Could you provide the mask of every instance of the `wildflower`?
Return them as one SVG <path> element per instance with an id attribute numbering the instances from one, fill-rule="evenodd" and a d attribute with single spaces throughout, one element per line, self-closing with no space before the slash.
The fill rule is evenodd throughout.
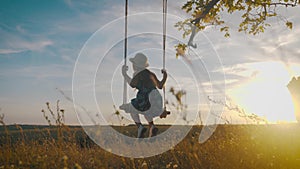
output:
<path id="1" fill-rule="evenodd" d="M 82 167 L 77 163 L 75 163 L 75 167 L 73 168 L 78 169 L 82 169 Z"/>
<path id="2" fill-rule="evenodd" d="M 62 159 L 65 161 L 69 159 L 68 158 L 65 154 Z"/>
<path id="3" fill-rule="evenodd" d="M 143 162 L 141 167 L 144 168 L 148 168 L 146 161 Z"/>
<path id="4" fill-rule="evenodd" d="M 69 168 L 66 166 L 68 166 L 67 162 L 68 158 L 65 154 L 62 159 L 63 160 L 64 168 L 65 169 Z"/>
<path id="5" fill-rule="evenodd" d="M 171 162 L 167 164 L 166 167 L 166 168 L 170 168 L 172 163 L 173 162 Z"/>

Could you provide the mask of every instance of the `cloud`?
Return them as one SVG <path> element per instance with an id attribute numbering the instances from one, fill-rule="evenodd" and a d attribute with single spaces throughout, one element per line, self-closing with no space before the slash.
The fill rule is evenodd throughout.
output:
<path id="1" fill-rule="evenodd" d="M 72 77 L 73 70 L 72 67 L 66 65 L 50 64 L 49 65 L 37 66 L 24 67 L 7 69 L 5 71 L 1 71 L 0 74 L 0 76 L 5 77 L 13 77 L 32 78 L 40 79 L 55 78 L 67 78 L 71 79 Z"/>
<path id="2" fill-rule="evenodd" d="M 91 34 L 93 33 L 103 26 L 116 18 L 123 17 L 124 13 L 123 11 L 124 9 L 123 4 L 119 3 L 114 3 L 110 1 L 103 2 L 101 1 L 81 1 L 65 0 L 65 4 L 72 10 L 75 12 L 74 17 L 65 18 L 59 22 L 55 23 L 56 27 L 55 27 L 58 31 L 63 32 L 67 34 L 82 33 L 87 33 Z"/>
<path id="3" fill-rule="evenodd" d="M 44 40 L 32 41 L 34 42 L 30 41 L 22 41 L 22 40 L 18 42 L 11 42 L 14 43 L 10 46 L 14 46 L 13 47 L 25 50 L 34 51 L 42 51 L 45 47 L 53 45 L 53 42 L 50 40 Z"/>
<path id="4" fill-rule="evenodd" d="M 40 25 L 34 24 L 30 22 L 26 24 L 30 25 L 30 31 L 24 28 L 28 25 L 24 24 L 18 24 L 14 23 L 15 21 L 9 24 L 6 24 L 4 20 L 2 24 L 1 22 L 0 32 L 1 36 L 0 46 L 1 44 L 0 54 L 8 54 L 21 53 L 25 51 L 36 51 L 40 52 L 41 51 L 45 48 L 54 44 L 53 40 L 51 40 L 47 37 L 47 33 L 43 34 L 43 32 L 36 31 L 37 27 L 41 26 Z"/>
<path id="5" fill-rule="evenodd" d="M 25 51 L 31 51 L 40 52 L 47 47 L 52 45 L 54 44 L 52 40 L 44 39 L 25 40 L 24 38 L 18 37 L 14 35 L 8 35 L 8 38 L 4 39 L 2 42 L 4 48 L 0 49 L 0 54 L 8 54 L 21 53 Z M 10 34 L 9 32 L 8 34 Z"/>
<path id="6" fill-rule="evenodd" d="M 71 9 L 75 11 L 76 15 L 77 16 L 64 20 L 58 24 L 56 22 L 56 28 L 67 33 L 74 33 L 79 32 L 92 33 L 94 32 L 106 24 L 114 20 L 119 18 L 124 17 L 125 7 L 125 0 L 118 3 L 111 1 L 104 1 L 106 2 L 98 1 L 82 1 L 65 0 L 66 5 Z M 128 10 L 128 15 L 134 15 L 138 13 L 155 12 L 163 12 L 162 5 L 162 1 L 157 1 L 154 3 L 150 1 L 144 0 L 143 1 L 139 0 L 131 1 L 130 0 Z M 188 15 L 183 11 L 181 10 L 182 2 L 170 1 L 168 4 L 168 14 L 176 15 L 181 17 L 185 17 Z M 149 18 L 139 22 L 144 24 Z M 129 21 L 128 25 L 129 27 L 131 23 Z M 158 19 L 157 17 L 152 19 Z M 163 20 L 160 17 L 159 20 Z"/>
<path id="7" fill-rule="evenodd" d="M 21 25 L 17 25 L 16 28 L 17 31 L 23 34 L 27 33 L 27 32 Z"/>
<path id="8" fill-rule="evenodd" d="M 0 49 L 0 54 L 12 54 L 24 52 L 25 50 L 11 49 Z"/>

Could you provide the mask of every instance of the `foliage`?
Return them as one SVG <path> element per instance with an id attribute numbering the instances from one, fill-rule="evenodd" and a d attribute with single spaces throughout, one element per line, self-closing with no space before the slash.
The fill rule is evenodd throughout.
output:
<path id="1" fill-rule="evenodd" d="M 166 105 L 171 108 L 174 108 L 171 110 L 177 111 L 172 113 L 175 113 L 181 116 L 182 120 L 188 124 L 192 121 L 187 119 L 187 111 L 188 105 L 186 103 L 186 95 L 187 95 L 186 91 L 181 89 L 182 90 L 177 90 L 173 87 L 170 87 L 169 91 L 171 94 L 175 99 L 175 101 L 171 101 L 174 99 L 166 100 Z M 185 100 L 183 100 L 184 98 L 185 96 Z"/>
<path id="2" fill-rule="evenodd" d="M 184 90 L 175 90 L 175 88 L 174 87 L 170 87 L 170 88 L 169 92 L 175 97 L 176 101 L 176 103 L 171 102 L 173 103 L 171 103 L 172 106 L 176 107 L 177 110 L 182 111 L 187 108 L 187 105 L 183 103 L 183 96 L 186 96 L 186 91 Z"/>
<path id="3" fill-rule="evenodd" d="M 184 44 L 179 43 L 179 44 L 175 46 L 176 50 L 176 58 L 178 58 L 180 56 L 184 56 L 186 51 L 187 46 L 188 45 Z"/>
<path id="4" fill-rule="evenodd" d="M 197 26 L 199 30 L 203 30 L 208 26 L 214 25 L 215 26 L 220 26 L 220 31 L 225 32 L 224 36 L 226 37 L 230 36 L 229 31 L 229 27 L 226 22 L 226 21 L 221 18 L 225 14 L 232 14 L 235 12 L 239 14 L 242 20 L 239 26 L 239 32 L 244 32 L 255 35 L 264 32 L 267 27 L 271 26 L 267 19 L 275 17 L 285 22 L 288 28 L 292 29 L 293 25 L 292 23 L 278 13 L 278 7 L 282 6 L 287 8 L 297 6 L 297 1 L 298 0 L 233 0 L 189 0 L 182 6 L 182 10 L 186 11 L 187 13 L 191 14 L 191 18 L 183 21 L 178 22 L 175 26 L 180 30 L 184 31 L 183 35 L 184 37 L 192 31 L 184 26 L 188 23 L 192 23 Z"/>

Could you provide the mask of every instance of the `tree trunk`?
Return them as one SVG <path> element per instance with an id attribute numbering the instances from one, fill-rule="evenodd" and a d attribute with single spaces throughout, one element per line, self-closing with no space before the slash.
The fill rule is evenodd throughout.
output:
<path id="1" fill-rule="evenodd" d="M 294 104 L 296 120 L 297 120 L 300 125 L 300 76 L 297 78 L 293 77 L 292 79 L 287 86 L 289 90 L 292 97 L 293 103 Z"/>

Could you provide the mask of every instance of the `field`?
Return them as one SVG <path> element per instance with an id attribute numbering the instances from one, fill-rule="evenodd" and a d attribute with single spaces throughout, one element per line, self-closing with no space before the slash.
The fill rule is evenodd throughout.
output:
<path id="1" fill-rule="evenodd" d="M 80 126 L 64 126 L 60 127 L 38 126 L 12 125 L 0 128 L 0 168 L 32 168 L 36 169 L 49 168 L 106 168 L 200 168 L 221 168 L 226 169 L 255 168 L 259 169 L 278 168 L 291 168 L 298 169 L 300 166 L 300 125 L 294 124 L 276 124 L 272 125 L 219 125 L 213 135 L 209 140 L 202 144 L 198 143 L 198 137 L 201 131 L 202 126 L 194 126 L 186 138 L 172 149 L 162 154 L 148 158 L 141 158 L 137 159 L 121 157 L 110 153 L 102 149 L 90 140 Z M 114 127 L 121 132 L 134 137 L 136 132 L 135 126 Z M 161 131 L 165 130 L 168 126 L 157 126 Z"/>

